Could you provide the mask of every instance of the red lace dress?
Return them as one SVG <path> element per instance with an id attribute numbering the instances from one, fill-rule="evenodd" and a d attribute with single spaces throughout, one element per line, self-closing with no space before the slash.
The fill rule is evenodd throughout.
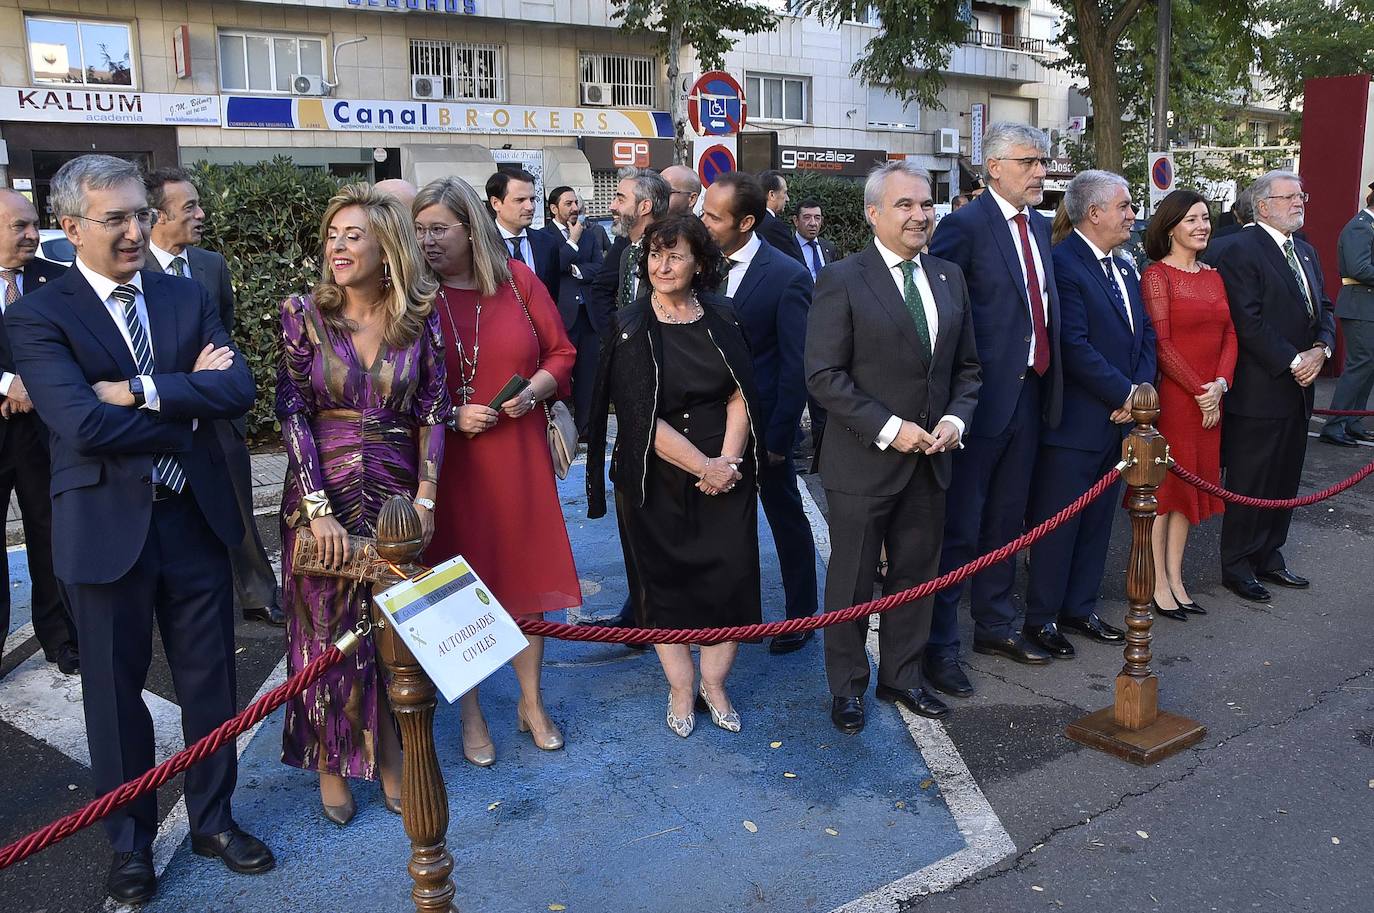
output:
<path id="1" fill-rule="evenodd" d="M 1172 456 L 1181 466 L 1210 481 L 1220 482 L 1221 423 L 1209 429 L 1202 428 L 1202 412 L 1194 397 L 1205 392 L 1202 385 L 1220 377 L 1232 384 L 1237 355 L 1237 343 L 1224 286 L 1219 272 L 1205 268 L 1193 274 L 1157 261 L 1144 270 L 1141 282 L 1142 296 L 1156 333 L 1161 411 L 1158 427 L 1169 443 Z M 1223 502 L 1188 485 L 1169 474 L 1158 492 L 1158 513 L 1180 512 L 1194 525 L 1224 509 Z"/>

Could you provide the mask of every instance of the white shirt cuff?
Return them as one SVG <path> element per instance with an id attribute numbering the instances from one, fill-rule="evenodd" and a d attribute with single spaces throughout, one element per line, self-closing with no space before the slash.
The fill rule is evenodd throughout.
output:
<path id="1" fill-rule="evenodd" d="M 879 450 L 886 450 L 895 439 L 901 428 L 903 420 L 899 416 L 893 415 L 884 426 L 874 441 Z"/>
<path id="2" fill-rule="evenodd" d="M 965 432 L 965 425 L 962 419 L 957 416 L 950 414 L 942 416 L 941 421 L 946 421 L 952 424 L 957 430 L 960 437 L 957 446 L 958 450 L 963 448 L 963 439 Z"/>
<path id="3" fill-rule="evenodd" d="M 16 376 L 13 372 L 5 372 L 0 375 L 0 396 L 8 396 L 9 390 L 12 383 Z"/>
<path id="4" fill-rule="evenodd" d="M 145 398 L 145 402 L 142 408 L 149 409 L 155 411 L 160 411 L 160 402 L 154 381 L 150 375 L 141 375 L 140 379 L 142 383 Z"/>
<path id="5" fill-rule="evenodd" d="M 1290 370 L 1298 367 L 1301 361 L 1301 354 L 1297 355 L 1296 354 L 1290 363 Z"/>
<path id="6" fill-rule="evenodd" d="M 578 243 L 574 241 L 570 238 L 565 238 L 565 242 L 576 251 L 579 250 Z"/>
<path id="7" fill-rule="evenodd" d="M 583 279 L 582 274 L 577 264 L 572 264 L 570 267 L 570 272 L 573 277 L 579 280 Z"/>

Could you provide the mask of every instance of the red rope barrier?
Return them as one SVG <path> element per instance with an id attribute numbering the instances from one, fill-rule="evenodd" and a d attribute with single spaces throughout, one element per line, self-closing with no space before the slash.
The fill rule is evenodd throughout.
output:
<path id="1" fill-rule="evenodd" d="M 87 827 L 146 793 L 156 789 L 178 774 L 217 751 L 228 742 L 258 723 L 279 706 L 300 693 L 333 666 L 344 659 L 347 654 L 336 645 L 331 645 L 325 652 L 278 687 L 273 689 L 200 740 L 153 768 L 137 779 L 126 783 L 93 801 L 84 807 L 0 849 L 0 870 L 7 868 Z"/>
<path id="2" fill-rule="evenodd" d="M 1344 410 L 1322 409 L 1313 409 L 1313 415 L 1351 417 L 1363 417 L 1374 416 L 1374 410 Z"/>
<path id="3" fill-rule="evenodd" d="M 855 620 L 862 616 L 882 613 L 904 603 L 921 599 L 954 585 L 1011 556 L 1041 539 L 1083 510 L 1119 480 L 1122 471 L 1115 467 L 1088 490 L 1053 516 L 1002 547 L 950 572 L 912 588 L 861 604 L 812 616 L 753 625 L 702 629 L 650 629 L 573 625 L 526 619 L 516 619 L 525 634 L 552 637 L 565 640 L 619 643 L 684 643 L 708 645 L 730 641 L 745 641 L 783 634 L 802 632 Z"/>
<path id="4" fill-rule="evenodd" d="M 1290 509 L 1312 505 L 1349 489 L 1374 473 L 1374 461 L 1347 479 L 1316 493 L 1288 499 L 1265 499 L 1235 493 L 1198 476 L 1176 463 L 1171 463 L 1168 470 L 1189 485 L 1231 504 L 1255 508 L 1274 509 Z"/>

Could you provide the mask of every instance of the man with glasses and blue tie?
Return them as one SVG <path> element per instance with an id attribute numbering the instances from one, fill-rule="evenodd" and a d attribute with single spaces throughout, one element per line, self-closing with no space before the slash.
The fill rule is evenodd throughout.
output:
<path id="1" fill-rule="evenodd" d="M 142 695 L 152 654 L 152 626 L 157 622 L 181 711 L 187 745 L 211 732 L 236 712 L 231 575 L 228 550 L 241 542 L 243 529 L 213 422 L 239 418 L 253 405 L 254 383 L 246 362 L 233 349 L 209 292 L 193 280 L 144 269 L 150 230 L 156 217 L 137 166 L 111 156 L 84 155 L 66 163 L 52 179 L 49 202 L 77 256 L 71 270 L 13 304 L 5 316 L 18 370 L 50 432 L 54 571 L 65 585 L 82 648 L 83 700 L 94 791 L 100 795 L 150 770 L 155 760 L 151 717 Z M 228 745 L 186 772 L 184 791 L 194 854 L 220 858 L 233 872 L 264 873 L 276 864 L 270 849 L 237 826 L 230 809 L 237 768 L 234 745 Z M 103 822 L 114 852 L 106 887 L 116 902 L 143 903 L 157 891 L 151 848 L 157 829 L 157 796 L 148 795 L 113 813 Z"/>
<path id="2" fill-rule="evenodd" d="M 158 212 L 149 236 L 150 267 L 159 267 L 163 273 L 195 279 L 206 288 L 218 308 L 220 320 L 226 332 L 232 335 L 235 322 L 235 298 L 227 261 L 221 254 L 196 246 L 201 240 L 206 215 L 200 204 L 198 191 L 188 173 L 178 168 L 162 168 L 145 176 L 150 208 Z M 251 461 L 246 444 L 246 422 L 241 418 L 232 422 L 216 422 L 216 429 L 226 457 L 245 532 L 242 542 L 230 554 L 236 604 L 245 620 L 258 620 L 277 627 L 285 626 L 285 617 L 279 606 L 275 569 L 267 556 L 253 515 Z"/>
<path id="3" fill-rule="evenodd" d="M 1274 499 L 1296 496 L 1305 457 L 1309 419 L 1314 405 L 1313 384 L 1335 345 L 1335 316 L 1315 249 L 1294 235 L 1303 227 L 1307 197 L 1298 174 L 1282 170 L 1265 173 L 1250 188 L 1255 226 L 1237 234 L 1214 262 L 1224 282 L 1239 349 L 1234 384 L 1225 398 L 1222 425 L 1222 457 L 1228 488 L 1244 495 Z M 1288 534 L 1292 510 L 1263 510 L 1228 504 L 1223 520 L 1220 543 L 1223 584 L 1244 600 L 1267 603 L 1272 597 L 1264 582 L 1297 589 L 1309 587 L 1309 581 L 1289 570 L 1281 551 Z"/>

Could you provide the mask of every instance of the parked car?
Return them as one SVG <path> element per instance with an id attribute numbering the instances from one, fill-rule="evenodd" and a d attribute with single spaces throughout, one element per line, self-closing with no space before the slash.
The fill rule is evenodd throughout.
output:
<path id="1" fill-rule="evenodd" d="M 42 229 L 40 233 L 40 241 L 38 251 L 38 256 L 49 261 L 65 265 L 73 264 L 76 256 L 74 247 L 66 237 L 64 232 L 58 229 Z"/>

